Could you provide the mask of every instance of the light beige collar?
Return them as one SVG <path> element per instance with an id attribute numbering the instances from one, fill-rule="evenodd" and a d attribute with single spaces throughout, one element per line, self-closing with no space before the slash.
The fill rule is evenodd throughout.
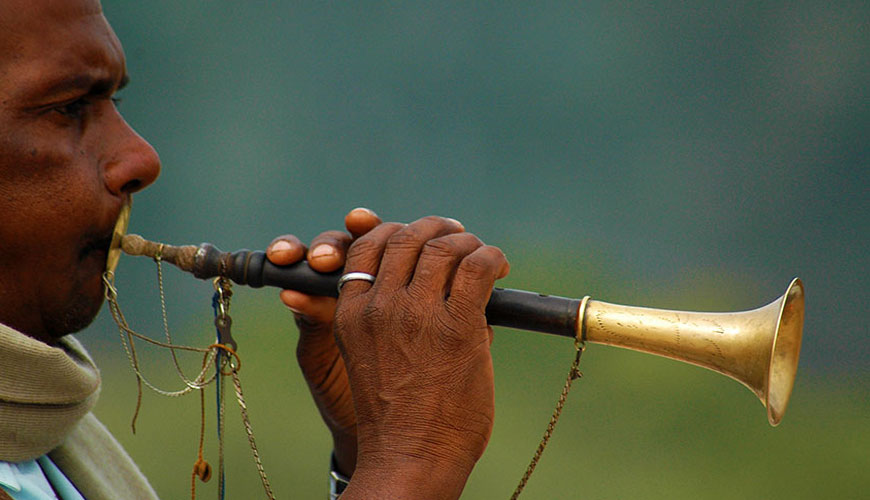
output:
<path id="1" fill-rule="evenodd" d="M 0 323 L 0 460 L 14 462 L 32 459 L 42 455 L 59 445 L 79 421 L 96 404 L 100 386 L 100 377 L 98 369 L 80 344 L 71 336 L 62 337 L 57 347 L 49 346 Z"/>

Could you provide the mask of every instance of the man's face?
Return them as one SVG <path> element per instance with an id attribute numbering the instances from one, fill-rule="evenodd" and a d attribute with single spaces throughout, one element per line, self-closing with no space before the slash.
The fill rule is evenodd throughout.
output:
<path id="1" fill-rule="evenodd" d="M 113 227 L 124 199 L 154 181 L 161 167 L 154 149 L 130 128 L 117 111 L 111 96 L 126 82 L 125 59 L 119 42 L 103 16 L 98 0 L 1 0 L 0 5 L 0 321 L 45 342 L 86 327 L 99 310 L 103 295 L 101 279 Z"/>

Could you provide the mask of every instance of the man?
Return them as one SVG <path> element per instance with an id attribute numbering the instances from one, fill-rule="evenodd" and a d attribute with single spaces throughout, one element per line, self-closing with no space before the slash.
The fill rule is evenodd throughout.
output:
<path id="1" fill-rule="evenodd" d="M 69 335 L 85 327 L 98 312 L 103 296 L 102 275 L 114 222 L 125 199 L 155 181 L 161 167 L 155 151 L 120 117 L 112 97 L 127 82 L 123 49 L 102 14 L 98 0 L 3 0 L 0 4 L 0 498 L 156 499 L 156 495 L 128 456 L 90 413 L 99 389 L 99 374 L 80 345 Z M 482 313 L 495 279 L 508 274 L 508 264 L 498 249 L 484 245 L 452 219 L 429 217 L 410 224 L 382 224 L 373 213 L 363 210 L 351 212 L 346 221 L 351 235 L 329 231 L 316 238 L 309 251 L 293 236 L 277 238 L 267 250 L 271 261 L 282 265 L 306 257 L 321 272 L 342 267 L 360 274 L 345 283 L 338 301 L 283 291 L 281 298 L 295 312 L 301 332 L 297 355 L 316 403 L 334 438 L 336 472 L 352 477 L 342 499 L 457 498 L 490 436 L 493 416 L 493 377 L 489 346 L 493 337 Z"/>

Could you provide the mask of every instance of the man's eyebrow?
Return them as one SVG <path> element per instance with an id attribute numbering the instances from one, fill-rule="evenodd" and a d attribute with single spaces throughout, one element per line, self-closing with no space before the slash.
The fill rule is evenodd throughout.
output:
<path id="1" fill-rule="evenodd" d="M 83 74 L 79 74 L 60 79 L 47 85 L 44 91 L 45 94 L 50 95 L 60 94 L 72 91 L 85 92 L 89 94 L 96 95 L 108 94 L 121 89 L 128 85 L 129 81 L 129 76 L 125 73 L 117 83 L 117 87 L 115 87 L 116 81 L 112 78 L 96 77 L 92 75 Z"/>

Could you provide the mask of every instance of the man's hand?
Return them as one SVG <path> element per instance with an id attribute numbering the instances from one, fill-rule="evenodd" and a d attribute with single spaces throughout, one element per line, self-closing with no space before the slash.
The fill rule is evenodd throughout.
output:
<path id="1" fill-rule="evenodd" d="M 297 346 L 297 359 L 311 393 L 324 421 L 332 433 L 335 455 L 340 471 L 349 476 L 353 473 L 357 454 L 356 421 L 345 366 L 334 341 L 333 326 L 336 304 L 335 298 L 311 296 L 291 290 L 283 290 L 279 298 L 293 311 L 300 334 Z M 369 209 L 357 208 L 348 213 L 344 220 L 348 232 L 327 231 L 314 238 L 308 250 L 296 236 L 288 235 L 275 238 L 266 250 L 268 260 L 277 265 L 288 265 L 305 258 L 313 269 L 322 272 L 335 271 L 344 265 L 347 250 L 353 239 L 365 234 L 382 221 Z"/>
<path id="2" fill-rule="evenodd" d="M 340 294 L 334 330 L 346 367 L 355 408 L 358 449 L 355 474 L 342 498 L 441 499 L 458 498 L 475 463 L 483 453 L 492 430 L 494 411 L 494 387 L 491 354 L 492 332 L 483 313 L 495 280 L 507 275 L 510 267 L 500 249 L 485 245 L 454 220 L 428 216 L 411 224 L 381 224 L 354 242 L 349 248 L 345 272 L 360 271 L 377 276 L 375 282 L 348 281 Z"/>

